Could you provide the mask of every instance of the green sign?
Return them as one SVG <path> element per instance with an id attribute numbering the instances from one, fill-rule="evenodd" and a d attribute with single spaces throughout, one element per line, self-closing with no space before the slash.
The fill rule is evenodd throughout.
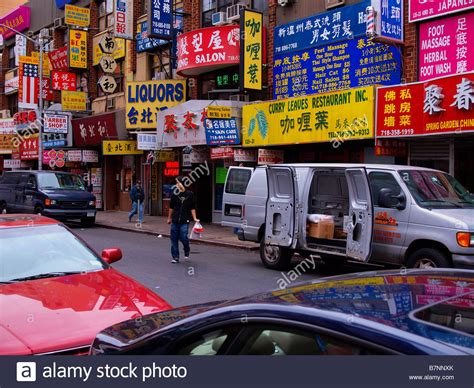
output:
<path id="1" fill-rule="evenodd" d="M 215 179 L 215 183 L 218 184 L 225 184 L 226 176 L 227 178 L 228 168 L 222 167 L 216 167 Z"/>

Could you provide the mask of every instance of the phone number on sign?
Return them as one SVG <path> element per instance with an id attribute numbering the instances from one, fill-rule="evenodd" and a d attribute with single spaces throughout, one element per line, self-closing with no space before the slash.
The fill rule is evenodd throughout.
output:
<path id="1" fill-rule="evenodd" d="M 395 129 L 393 130 L 381 130 L 380 136 L 397 136 L 412 135 L 415 133 L 414 129 Z"/>

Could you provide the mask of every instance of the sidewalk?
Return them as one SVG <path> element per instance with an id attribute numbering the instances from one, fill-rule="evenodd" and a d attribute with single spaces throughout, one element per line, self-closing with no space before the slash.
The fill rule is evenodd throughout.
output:
<path id="1" fill-rule="evenodd" d="M 160 216 L 145 216 L 142 226 L 137 225 L 136 216 L 134 218 L 135 222 L 128 223 L 128 213 L 117 211 L 99 211 L 96 217 L 96 225 L 102 227 L 119 230 L 157 235 L 161 235 L 168 238 L 170 234 L 170 227 L 167 223 L 167 218 Z M 238 240 L 237 236 L 233 233 L 233 229 L 215 224 L 203 223 L 204 231 L 202 238 L 197 240 L 193 240 L 193 243 L 202 243 L 244 249 L 258 249 L 258 245 L 255 243 Z"/>

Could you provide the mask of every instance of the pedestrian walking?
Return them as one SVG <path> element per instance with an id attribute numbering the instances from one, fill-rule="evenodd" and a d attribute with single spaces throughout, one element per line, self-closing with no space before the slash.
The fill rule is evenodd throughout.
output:
<path id="1" fill-rule="evenodd" d="M 145 195 L 140 180 L 137 180 L 135 186 L 133 186 L 130 192 L 130 196 L 132 203 L 132 209 L 128 217 L 130 223 L 134 215 L 138 213 L 138 218 L 140 225 L 143 221 L 143 216 Z"/>
<path id="2" fill-rule="evenodd" d="M 199 222 L 196 215 L 196 200 L 194 194 L 183 185 L 184 179 L 182 176 L 176 178 L 176 186 L 179 192 L 173 192 L 170 202 L 170 206 L 167 223 L 171 225 L 171 247 L 172 263 L 179 263 L 179 259 L 180 255 L 179 250 L 179 240 L 183 244 L 185 260 L 189 259 L 190 251 L 190 247 L 188 234 L 190 221 Z"/>

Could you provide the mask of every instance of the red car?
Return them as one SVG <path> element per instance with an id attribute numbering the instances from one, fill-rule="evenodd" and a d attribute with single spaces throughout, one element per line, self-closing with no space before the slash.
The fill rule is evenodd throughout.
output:
<path id="1" fill-rule="evenodd" d="M 0 355 L 55 354 L 87 354 L 97 333 L 110 325 L 152 313 L 172 308 L 167 302 L 137 282 L 109 266 L 122 258 L 122 251 L 116 248 L 105 249 L 100 257 L 78 237 L 62 224 L 46 217 L 27 215 L 0 215 L 0 339 Z"/>

